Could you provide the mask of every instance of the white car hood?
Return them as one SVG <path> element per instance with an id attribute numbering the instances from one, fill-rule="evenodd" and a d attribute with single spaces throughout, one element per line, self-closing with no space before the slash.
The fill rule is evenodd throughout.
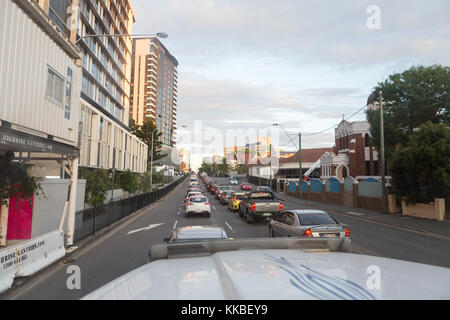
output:
<path id="1" fill-rule="evenodd" d="M 243 250 L 216 253 L 206 257 L 168 259 L 156 261 L 143 266 L 119 278 L 88 295 L 83 299 L 127 299 L 214 300 L 233 299 L 263 300 L 352 299 L 450 299 L 450 269 L 384 258 L 349 253 L 331 252 L 306 252 L 298 250 Z"/>

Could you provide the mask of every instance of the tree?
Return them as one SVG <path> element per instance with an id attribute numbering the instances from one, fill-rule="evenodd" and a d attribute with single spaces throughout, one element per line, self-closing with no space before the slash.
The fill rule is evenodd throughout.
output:
<path id="1" fill-rule="evenodd" d="M 150 192 L 150 174 L 148 170 L 147 172 L 146 172 L 140 176 L 139 183 L 139 189 L 144 193 Z"/>
<path id="2" fill-rule="evenodd" d="M 117 182 L 121 188 L 125 191 L 129 193 L 136 193 L 139 189 L 139 181 L 136 175 L 132 173 L 129 169 L 128 169 L 123 172 L 117 177 Z"/>
<path id="3" fill-rule="evenodd" d="M 378 84 L 374 89 L 374 93 L 378 96 L 379 91 L 382 91 L 384 106 L 385 141 L 386 159 L 391 159 L 393 151 L 397 145 L 405 145 L 408 141 L 410 136 L 424 123 L 428 121 L 435 123 L 443 123 L 450 126 L 450 67 L 445 67 L 437 65 L 427 67 L 421 66 L 413 67 L 403 72 L 390 75 L 388 79 Z M 380 115 L 379 110 L 367 111 L 367 119 L 371 127 L 372 143 L 379 151 L 379 145 L 380 129 L 379 125 Z"/>
<path id="4" fill-rule="evenodd" d="M 144 142 L 148 147 L 148 167 L 150 167 L 151 158 L 152 142 L 153 136 L 155 139 L 153 149 L 153 160 L 154 162 L 166 156 L 161 153 L 162 142 L 160 140 L 162 133 L 158 132 L 154 123 L 150 118 L 147 118 L 141 126 L 137 125 L 132 125 L 130 129 L 132 133 Z M 157 132 L 153 133 L 154 129 Z"/>
<path id="5" fill-rule="evenodd" d="M 209 176 L 213 176 L 212 165 L 207 163 L 203 161 L 201 165 L 201 166 L 198 171 L 201 172 L 207 172 L 205 173 Z"/>
<path id="6" fill-rule="evenodd" d="M 95 169 L 86 173 L 86 178 L 85 201 L 88 205 L 95 206 L 99 206 L 103 205 L 106 198 L 106 193 L 110 186 L 110 184 L 107 171 L 103 169 Z"/>
<path id="7" fill-rule="evenodd" d="M 413 135 L 409 136 L 408 143 L 404 146 L 399 146 L 393 151 L 391 167 L 394 191 L 399 195 L 407 198 L 408 202 L 429 202 L 436 198 L 445 198 L 449 196 L 450 180 L 450 131 L 449 127 L 443 124 L 435 124 L 430 122 L 421 125 L 419 129 Z"/>
<path id="8" fill-rule="evenodd" d="M 226 158 L 223 158 L 222 163 L 218 165 L 217 169 L 218 171 L 218 176 L 222 176 L 226 174 L 230 170 L 230 166 L 227 163 L 227 162 Z"/>
<path id="9" fill-rule="evenodd" d="M 40 185 L 40 179 L 32 176 L 27 173 L 27 163 L 20 161 L 14 161 L 14 152 L 9 151 L 0 154 L 0 203 L 1 207 L 0 218 L 0 247 L 6 246 L 6 242 L 9 210 L 8 209 L 10 198 L 16 196 L 20 199 L 29 199 L 35 193 L 39 195 L 39 190 L 43 195 L 43 191 Z"/>
<path id="10" fill-rule="evenodd" d="M 14 162 L 14 152 L 9 151 L 3 154 L 0 154 L 0 197 L 1 205 L 7 205 L 8 199 L 15 196 L 19 196 L 19 198 L 24 199 L 30 198 L 34 193 L 43 192 L 40 183 L 40 179 L 32 176 L 27 173 L 27 163 L 20 161 Z"/>
<path id="11" fill-rule="evenodd" d="M 249 173 L 249 169 L 248 165 L 243 164 L 239 164 L 241 165 L 238 165 L 237 172 L 239 174 L 247 174 Z"/>

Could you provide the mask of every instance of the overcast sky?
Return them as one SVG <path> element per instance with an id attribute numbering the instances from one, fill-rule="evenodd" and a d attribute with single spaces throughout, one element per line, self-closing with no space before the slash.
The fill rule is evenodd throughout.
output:
<path id="1" fill-rule="evenodd" d="M 193 130 L 195 120 L 201 120 L 204 128 L 209 127 L 221 130 L 240 128 L 266 129 L 275 122 L 281 123 L 290 132 L 314 133 L 332 127 L 364 106 L 373 87 L 384 77 L 418 64 L 429 65 L 435 64 L 450 65 L 450 0 L 444 0 L 368 0 L 320 0 L 131 0 L 136 14 L 135 33 L 168 32 L 169 38 L 162 41 L 179 62 L 178 73 L 178 132 L 186 137 L 186 130 Z M 303 148 L 326 147 L 334 145 L 334 129 L 319 135 L 305 136 L 302 144 Z M 369 29 L 366 21 L 376 23 L 374 12 L 366 13 L 370 5 L 376 5 L 380 10 L 380 29 Z M 292 146 L 287 138 L 280 135 L 280 145 Z M 361 112 L 350 120 L 363 120 L 365 113 Z M 202 156 L 197 152 L 196 163 Z"/>

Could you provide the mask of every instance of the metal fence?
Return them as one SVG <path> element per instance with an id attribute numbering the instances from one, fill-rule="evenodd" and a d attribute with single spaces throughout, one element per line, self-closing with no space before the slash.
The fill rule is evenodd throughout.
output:
<path id="1" fill-rule="evenodd" d="M 76 213 L 76 224 L 75 228 L 74 241 L 77 242 L 89 236 L 94 235 L 98 231 L 142 208 L 143 208 L 155 202 L 165 196 L 177 186 L 185 180 L 186 176 L 184 176 L 176 181 L 156 191 L 144 194 L 137 195 L 129 198 L 111 202 L 105 205 L 80 211 Z"/>

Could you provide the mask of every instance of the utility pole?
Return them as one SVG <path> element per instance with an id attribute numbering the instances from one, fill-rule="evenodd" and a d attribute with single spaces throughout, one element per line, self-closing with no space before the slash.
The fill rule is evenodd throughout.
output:
<path id="1" fill-rule="evenodd" d="M 383 101 L 382 92 L 381 89 L 379 93 L 380 105 L 380 158 L 381 164 L 382 186 L 382 192 L 383 210 L 385 213 L 388 212 L 387 203 L 386 180 L 385 157 L 384 134 L 384 116 Z"/>
<path id="2" fill-rule="evenodd" d="M 301 137 L 301 133 L 299 133 L 299 169 L 299 198 L 302 199 L 302 163 L 302 152 Z"/>

